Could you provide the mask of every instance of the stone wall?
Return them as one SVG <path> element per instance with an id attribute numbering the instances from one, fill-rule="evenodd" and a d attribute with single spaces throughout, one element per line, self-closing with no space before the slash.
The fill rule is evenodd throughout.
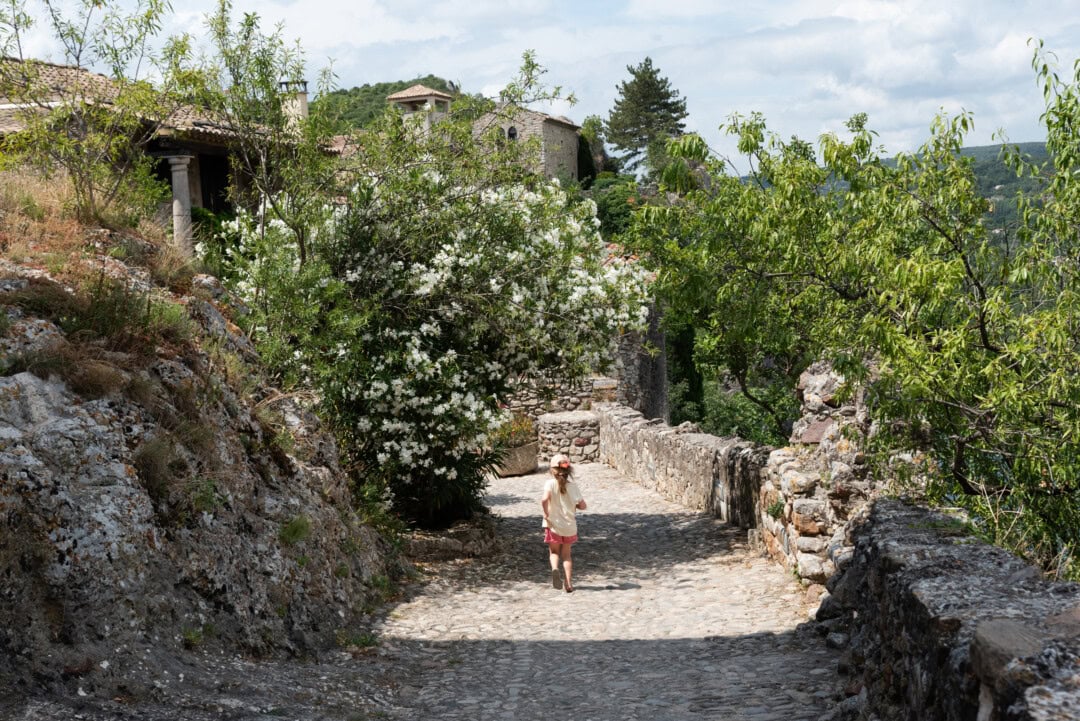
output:
<path id="1" fill-rule="evenodd" d="M 537 424 L 539 439 L 538 459 L 546 464 L 555 454 L 561 453 L 567 455 L 572 463 L 596 462 L 599 458 L 599 433 L 600 417 L 597 413 L 588 411 L 571 412 L 546 414 L 540 417 Z"/>
<path id="2" fill-rule="evenodd" d="M 695 510 L 710 511 L 726 522 L 745 528 L 754 525 L 756 514 L 754 503 L 768 449 L 733 437 L 726 439 L 699 432 L 692 424 L 685 424 L 674 428 L 658 419 L 648 420 L 639 412 L 620 404 L 602 403 L 594 406 L 600 418 L 600 460 L 641 484 L 655 490 L 668 499 Z"/>
<path id="3" fill-rule="evenodd" d="M 835 645 L 849 645 L 840 669 L 854 676 L 844 718 L 874 718 L 883 721 L 985 721 L 1058 720 L 1080 718 L 1080 585 L 1041 580 L 1039 571 L 1005 551 L 973 539 L 957 519 L 892 500 L 876 500 L 863 522 L 853 524 L 854 553 L 850 564 L 828 582 L 833 595 L 825 597 L 816 615 Z"/>
<path id="4" fill-rule="evenodd" d="M 800 378 L 799 388 L 803 415 L 794 426 L 789 446 L 772 451 L 765 466 L 758 496 L 759 519 L 751 540 L 762 544 L 770 556 L 808 582 L 823 583 L 852 552 L 844 534 L 848 521 L 857 516 L 877 490 L 859 443 L 866 435 L 869 423 L 862 392 L 842 401 L 839 393 L 844 380 L 822 362 L 811 366 Z"/>
<path id="5" fill-rule="evenodd" d="M 650 310 L 645 331 L 625 334 L 619 337 L 615 357 L 616 376 L 619 380 L 614 400 L 643 413 L 646 417 L 653 418 L 669 419 L 669 412 L 667 392 L 666 341 L 661 325 L 661 314 L 654 305 Z"/>
<path id="6" fill-rule="evenodd" d="M 578 177 L 578 166 L 577 159 L 579 143 L 577 127 L 568 122 L 564 122 L 549 117 L 542 124 L 542 159 L 545 176 L 552 178 L 568 178 L 575 181 Z"/>
<path id="7" fill-rule="evenodd" d="M 617 380 L 606 378 L 595 378 L 572 382 L 553 379 L 519 382 L 508 400 L 507 405 L 511 411 L 523 414 L 535 421 L 546 413 L 566 412 L 580 410 L 588 410 L 597 399 L 613 400 Z"/>

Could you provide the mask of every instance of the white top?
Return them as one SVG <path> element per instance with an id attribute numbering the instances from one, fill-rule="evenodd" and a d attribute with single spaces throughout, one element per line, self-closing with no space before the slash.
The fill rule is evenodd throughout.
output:
<path id="1" fill-rule="evenodd" d="M 583 498 L 580 489 L 572 479 L 567 481 L 565 493 L 559 493 L 558 484 L 556 478 L 549 478 L 545 485 L 544 494 L 549 495 L 548 514 L 551 521 L 550 526 L 553 533 L 567 537 L 577 535 L 576 517 L 576 506 Z M 546 519 L 542 522 L 542 527 L 549 527 Z"/>

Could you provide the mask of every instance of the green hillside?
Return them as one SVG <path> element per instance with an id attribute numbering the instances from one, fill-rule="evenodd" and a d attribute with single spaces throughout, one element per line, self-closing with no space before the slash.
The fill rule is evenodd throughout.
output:
<path id="1" fill-rule="evenodd" d="M 339 89 L 317 99 L 312 104 L 319 104 L 333 116 L 338 118 L 342 130 L 362 128 L 385 110 L 387 96 L 416 84 L 421 84 L 434 89 L 457 95 L 457 87 L 451 82 L 433 74 L 408 80 L 374 83 L 348 89 Z"/>
<path id="2" fill-rule="evenodd" d="M 1029 177 L 1020 178 L 1004 163 L 1001 145 L 989 145 L 962 149 L 962 155 L 973 158 L 973 167 L 977 180 L 979 193 L 992 201 L 993 209 L 990 215 L 991 226 L 997 228 L 1008 228 L 1014 225 L 1017 217 L 1016 202 L 1018 195 L 1030 196 L 1040 191 L 1040 181 Z M 1048 157 L 1044 143 L 1020 143 L 1016 145 L 1029 161 L 1039 164 L 1046 163 Z"/>

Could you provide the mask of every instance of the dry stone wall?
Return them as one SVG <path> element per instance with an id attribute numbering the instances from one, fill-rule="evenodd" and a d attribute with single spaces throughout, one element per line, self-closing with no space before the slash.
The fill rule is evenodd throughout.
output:
<path id="1" fill-rule="evenodd" d="M 597 413 L 588 411 L 544 414 L 538 421 L 539 448 L 538 453 L 540 462 L 548 462 L 553 455 L 561 453 L 568 456 L 572 463 L 596 462 L 599 458 L 599 433 L 600 417 Z"/>
<path id="2" fill-rule="evenodd" d="M 878 489 L 859 444 L 869 430 L 869 420 L 862 392 L 842 401 L 839 394 L 843 381 L 826 363 L 813 364 L 802 376 L 799 385 L 803 414 L 793 429 L 789 446 L 771 451 L 765 465 L 758 494 L 758 529 L 751 532 L 752 540 L 763 545 L 769 555 L 808 582 L 823 583 L 850 558 L 851 548 L 845 533 L 848 521 L 859 516 Z"/>
<path id="3" fill-rule="evenodd" d="M 693 509 L 712 512 L 726 522 L 745 528 L 752 526 L 756 516 L 754 506 L 761 471 L 768 449 L 740 439 L 726 439 L 702 433 L 692 423 L 673 428 L 659 419 L 647 420 L 643 414 L 620 404 L 604 403 L 596 406 L 600 421 L 600 460 L 647 487 L 654 489 L 666 498 Z"/>
<path id="4" fill-rule="evenodd" d="M 850 640 L 841 669 L 854 677 L 850 689 L 859 693 L 844 703 L 847 718 L 872 718 L 881 721 L 1061 721 L 1080 718 L 1080 586 L 1073 583 L 1043 581 L 1038 570 L 1005 551 L 973 539 L 958 520 L 893 500 L 876 500 L 864 521 L 853 524 L 854 556 L 843 572 L 829 580 L 832 595 L 825 598 L 816 615 L 832 639 Z"/>

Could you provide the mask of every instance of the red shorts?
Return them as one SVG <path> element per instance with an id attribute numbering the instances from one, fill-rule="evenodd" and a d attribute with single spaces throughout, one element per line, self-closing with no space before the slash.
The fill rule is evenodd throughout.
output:
<path id="1" fill-rule="evenodd" d="M 544 542 L 549 543 L 574 544 L 578 539 L 578 535 L 576 534 L 572 536 L 563 536 L 553 533 L 550 528 L 544 527 Z"/>

